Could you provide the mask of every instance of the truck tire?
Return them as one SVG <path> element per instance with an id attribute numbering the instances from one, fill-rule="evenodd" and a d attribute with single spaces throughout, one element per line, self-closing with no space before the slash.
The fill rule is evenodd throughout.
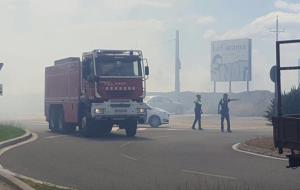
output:
<path id="1" fill-rule="evenodd" d="M 96 127 L 93 126 L 94 124 L 93 120 L 90 119 L 85 116 L 83 117 L 82 117 L 79 130 L 80 130 L 80 134 L 84 136 L 85 137 L 92 137 L 94 134 L 94 130 L 92 130 Z"/>
<path id="2" fill-rule="evenodd" d="M 63 134 L 72 132 L 71 128 L 69 128 L 69 126 L 65 123 L 64 118 L 64 112 L 62 108 L 57 112 L 57 114 L 58 128 L 58 132 L 63 133 Z"/>
<path id="3" fill-rule="evenodd" d="M 134 137 L 136 135 L 137 127 L 137 120 L 128 120 L 125 125 L 126 136 L 129 137 Z"/>
<path id="4" fill-rule="evenodd" d="M 108 125 L 107 123 L 104 127 L 103 125 L 104 128 L 103 129 L 103 134 L 104 136 L 108 136 L 111 132 L 112 130 L 113 124 L 108 123 Z"/>
<path id="5" fill-rule="evenodd" d="M 96 124 L 93 128 L 94 131 L 96 132 L 94 133 L 101 137 L 108 136 L 111 132 L 113 124 L 111 122 L 101 121 L 96 121 L 95 124 Z"/>
<path id="6" fill-rule="evenodd" d="M 148 122 L 151 127 L 156 128 L 160 126 L 161 124 L 161 119 L 157 116 L 155 115 L 150 117 Z"/>
<path id="7" fill-rule="evenodd" d="M 49 118 L 49 128 L 51 131 L 52 132 L 56 132 L 58 131 L 58 127 L 57 116 L 55 109 L 50 109 Z"/>

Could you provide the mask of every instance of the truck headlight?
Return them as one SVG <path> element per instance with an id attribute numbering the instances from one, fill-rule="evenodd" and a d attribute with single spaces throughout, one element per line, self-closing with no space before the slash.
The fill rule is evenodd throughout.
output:
<path id="1" fill-rule="evenodd" d="M 104 109 L 102 108 L 95 108 L 95 110 L 94 110 L 96 114 L 103 114 L 104 113 Z"/>
<path id="2" fill-rule="evenodd" d="M 138 108 L 137 111 L 139 113 L 145 113 L 146 111 L 146 109 L 142 108 Z"/>

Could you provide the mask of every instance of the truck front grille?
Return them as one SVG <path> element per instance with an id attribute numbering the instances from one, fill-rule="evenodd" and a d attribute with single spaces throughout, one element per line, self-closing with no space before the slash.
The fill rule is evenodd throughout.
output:
<path id="1" fill-rule="evenodd" d="M 107 95 L 110 97 L 115 98 L 128 98 L 132 97 L 133 93 L 133 91 L 110 91 L 108 93 L 107 91 Z"/>
<path id="2" fill-rule="evenodd" d="M 111 104 L 111 107 L 116 108 L 117 107 L 122 108 L 126 107 L 130 107 L 130 104 Z"/>

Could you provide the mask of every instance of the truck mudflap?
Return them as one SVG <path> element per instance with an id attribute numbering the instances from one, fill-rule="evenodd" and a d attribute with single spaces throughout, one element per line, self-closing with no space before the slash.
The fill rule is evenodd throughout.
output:
<path id="1" fill-rule="evenodd" d="M 120 102 L 112 101 L 114 102 L 107 101 L 109 102 L 99 103 L 93 103 L 91 106 L 91 114 L 93 118 L 98 119 L 105 119 L 120 120 L 130 118 L 136 118 L 137 120 L 142 119 L 146 117 L 147 107 L 146 103 L 141 103 L 132 101 L 124 102 L 125 101 Z"/>
<path id="2" fill-rule="evenodd" d="M 295 168 L 300 166 L 300 115 L 285 115 L 283 116 L 277 117 L 273 117 L 272 121 L 273 125 L 273 129 L 274 145 L 278 150 L 279 154 L 283 154 L 283 148 L 290 149 L 291 153 L 290 155 L 286 155 L 289 161 L 289 165 L 286 167 L 288 168 Z"/>

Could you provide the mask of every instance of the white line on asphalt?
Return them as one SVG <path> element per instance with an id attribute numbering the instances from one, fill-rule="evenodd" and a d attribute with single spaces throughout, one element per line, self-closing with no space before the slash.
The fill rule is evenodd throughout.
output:
<path id="1" fill-rule="evenodd" d="M 147 130 L 147 128 L 139 128 L 136 130 L 141 131 Z"/>
<path id="2" fill-rule="evenodd" d="M 137 159 L 126 154 L 122 153 L 121 152 L 121 156 L 128 159 L 135 161 L 137 161 Z"/>
<path id="3" fill-rule="evenodd" d="M 164 135 L 166 136 L 161 136 L 155 137 L 152 139 L 158 139 L 167 138 L 171 136 L 169 135 Z"/>
<path id="4" fill-rule="evenodd" d="M 200 175 L 202 175 L 212 177 L 227 179 L 236 180 L 237 178 L 229 176 L 226 176 L 214 174 L 201 172 L 197 171 L 189 170 L 182 169 L 184 170 L 181 170 L 181 172 L 189 174 Z"/>
<path id="5" fill-rule="evenodd" d="M 287 161 L 288 159 L 281 158 L 270 156 L 265 155 L 256 153 L 251 153 L 253 152 L 246 151 L 239 149 L 239 147 L 240 143 L 237 143 L 233 145 L 232 148 L 234 150 L 238 152 L 246 153 L 246 154 L 262 157 L 276 160 Z"/>
<path id="6" fill-rule="evenodd" d="M 121 145 L 120 144 L 120 148 L 123 148 L 128 145 L 132 143 L 133 142 L 127 142 L 125 143 Z"/>
<path id="7" fill-rule="evenodd" d="M 51 136 L 45 137 L 45 139 L 52 139 L 62 137 L 68 136 L 66 135 L 53 135 Z"/>
<path id="8" fill-rule="evenodd" d="M 174 128 L 176 129 L 166 129 L 169 131 L 184 131 L 188 129 L 178 129 Z"/>

